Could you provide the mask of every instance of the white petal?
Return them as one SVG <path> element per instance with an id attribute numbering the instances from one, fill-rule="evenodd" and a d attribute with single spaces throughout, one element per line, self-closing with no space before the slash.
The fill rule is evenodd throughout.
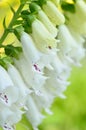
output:
<path id="1" fill-rule="evenodd" d="M 8 108 L 3 105 L 0 105 L 0 112 L 1 110 L 0 115 L 0 124 L 1 126 L 5 124 L 5 123 L 8 119 L 9 117 L 12 113 L 12 111 Z"/>
<path id="2" fill-rule="evenodd" d="M 27 104 L 28 110 L 26 114 L 27 117 L 31 123 L 34 129 L 34 126 L 36 128 L 41 122 L 43 117 L 38 110 L 36 105 L 32 98 L 30 97 L 32 96 L 28 96 Z"/>
<path id="3" fill-rule="evenodd" d="M 24 54 L 27 60 L 29 60 L 33 63 L 37 61 L 38 59 L 39 61 L 40 55 L 36 47 L 35 46 L 35 45 L 30 35 L 24 32 L 23 32 L 21 36 L 21 41 Z"/>
<path id="4" fill-rule="evenodd" d="M 9 87 L 6 89 L 1 93 L 0 94 L 0 101 L 7 105 L 8 106 L 10 106 L 17 101 L 19 94 L 18 96 L 19 93 L 17 88 L 13 86 L 12 86 L 10 87 Z"/>
<path id="5" fill-rule="evenodd" d="M 0 92 L 1 92 L 8 87 L 13 86 L 13 83 L 10 77 L 7 73 L 5 69 L 4 68 L 0 66 Z"/>
<path id="6" fill-rule="evenodd" d="M 12 66 L 14 65 L 9 65 L 8 70 L 8 72 L 10 76 L 11 77 L 13 82 L 14 82 L 14 85 L 18 88 L 19 92 L 20 98 L 24 98 L 26 95 L 31 93 L 31 90 L 28 89 L 22 78 L 20 74 L 16 68 L 17 67 Z"/>
<path id="7" fill-rule="evenodd" d="M 10 111 L 11 109 L 12 113 L 9 117 L 7 121 L 10 125 L 12 125 L 18 123 L 22 118 L 22 116 L 24 112 L 21 110 L 20 109 L 22 108 L 18 108 L 16 105 L 12 105 L 14 106 L 11 106 Z"/>

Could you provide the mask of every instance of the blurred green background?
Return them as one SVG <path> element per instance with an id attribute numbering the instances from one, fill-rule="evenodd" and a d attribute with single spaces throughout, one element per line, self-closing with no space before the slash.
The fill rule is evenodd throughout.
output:
<path id="1" fill-rule="evenodd" d="M 59 98 L 55 99 L 55 100 L 51 108 L 52 112 L 53 110 L 53 115 L 46 115 L 46 117 L 43 121 L 41 125 L 39 126 L 39 130 L 86 130 L 86 62 L 85 58 L 82 62 L 82 66 L 83 67 L 79 68 L 74 67 L 71 75 L 69 79 L 71 82 L 71 84 L 66 91 L 65 94 L 68 97 L 65 99 L 61 99 Z M 2 22 L 1 24 L 2 20 L 1 19 L 4 18 L 5 14 L 7 17 L 7 15 L 10 11 L 9 7 L 7 7 L 6 0 L 1 0 L 3 1 L 0 1 L 0 34 L 1 36 L 3 31 Z M 17 124 L 16 126 L 17 130 L 32 130 L 31 126 L 25 117 L 23 117 L 22 121 Z M 12 2 L 12 3 L 10 4 L 15 5 L 15 3 L 17 3 L 10 0 L 7 1 Z M 9 17 L 8 15 L 7 23 L 8 21 Z M 8 13 L 7 11 L 8 9 Z M 11 16 L 11 13 L 10 14 Z"/>

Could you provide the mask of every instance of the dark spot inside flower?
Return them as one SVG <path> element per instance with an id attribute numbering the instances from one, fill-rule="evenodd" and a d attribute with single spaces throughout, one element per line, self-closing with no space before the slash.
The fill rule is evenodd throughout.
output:
<path id="1" fill-rule="evenodd" d="M 5 122 L 4 128 L 8 130 L 11 130 L 11 127 L 7 126 L 7 124 Z"/>
<path id="2" fill-rule="evenodd" d="M 4 128 L 7 128 L 7 126 L 4 126 Z"/>
<path id="3" fill-rule="evenodd" d="M 35 69 L 36 70 L 40 72 L 41 71 L 36 64 L 33 65 Z"/>
<path id="4" fill-rule="evenodd" d="M 4 95 L 4 97 L 7 103 L 8 103 L 8 99 L 7 95 Z"/>
<path id="5" fill-rule="evenodd" d="M 0 98 L 4 101 L 6 102 L 4 103 L 8 103 L 8 98 L 6 94 L 2 93 L 0 93 Z"/>
<path id="6" fill-rule="evenodd" d="M 50 46 L 47 47 L 50 49 L 52 49 L 52 47 Z"/>

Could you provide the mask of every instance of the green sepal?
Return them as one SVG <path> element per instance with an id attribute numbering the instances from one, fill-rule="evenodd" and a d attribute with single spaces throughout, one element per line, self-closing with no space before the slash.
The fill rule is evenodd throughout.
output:
<path id="1" fill-rule="evenodd" d="M 27 22 L 29 26 L 31 26 L 33 21 L 35 20 L 35 15 L 31 14 L 28 10 L 24 10 L 21 12 L 21 16 L 24 20 L 25 21 Z"/>
<path id="2" fill-rule="evenodd" d="M 20 47 L 15 47 L 12 45 L 9 45 L 5 46 L 4 50 L 5 48 L 5 54 L 10 57 L 12 57 L 18 59 L 19 59 L 19 56 L 22 51 L 22 48 Z"/>
<path id="3" fill-rule="evenodd" d="M 36 3 L 42 7 L 43 4 L 46 4 L 47 0 L 37 0 Z"/>
<path id="4" fill-rule="evenodd" d="M 41 9 L 40 6 L 38 6 L 35 2 L 31 2 L 29 5 L 29 6 L 31 13 L 36 12 L 37 12 Z"/>
<path id="5" fill-rule="evenodd" d="M 24 28 L 24 31 L 28 33 L 31 33 L 32 31 L 32 29 L 31 29 L 33 21 L 37 18 L 36 17 L 32 12 L 31 14 L 28 10 L 24 10 L 21 12 L 21 16 L 23 20 L 23 24 L 22 24 Z"/>
<path id="6" fill-rule="evenodd" d="M 20 25 L 21 26 L 16 26 L 18 27 L 14 28 L 14 33 L 18 40 L 20 41 L 21 35 L 24 30 L 24 28 Z"/>
<path id="7" fill-rule="evenodd" d="M 13 64 L 13 59 L 10 57 L 6 56 L 2 58 L 0 58 L 0 65 L 3 66 L 7 71 L 8 65 L 9 64 Z"/>
<path id="8" fill-rule="evenodd" d="M 36 18 L 35 15 L 29 14 L 27 17 L 27 21 L 29 26 L 31 26 L 33 22 Z"/>
<path id="9" fill-rule="evenodd" d="M 61 4 L 62 9 L 65 11 L 72 12 L 70 13 L 75 13 L 75 8 L 74 4 L 71 4 L 63 1 Z"/>
<path id="10" fill-rule="evenodd" d="M 0 59 L 0 65 L 6 69 L 7 69 L 7 65 L 6 64 L 3 60 L 4 59 Z"/>
<path id="11" fill-rule="evenodd" d="M 26 17 L 31 13 L 27 10 L 23 10 L 21 13 L 21 17 L 24 19 L 28 18 Z"/>
<path id="12" fill-rule="evenodd" d="M 30 33 L 32 33 L 32 30 L 31 25 L 30 27 L 27 21 L 24 21 L 23 25 L 25 32 Z"/>

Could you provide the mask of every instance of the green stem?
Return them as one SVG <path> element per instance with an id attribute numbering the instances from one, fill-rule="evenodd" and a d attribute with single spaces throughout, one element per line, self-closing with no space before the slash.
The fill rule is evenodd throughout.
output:
<path id="1" fill-rule="evenodd" d="M 5 29 L 3 34 L 0 40 L 0 43 L 1 45 L 7 36 L 9 32 L 8 30 L 13 28 L 12 27 L 19 16 L 19 14 L 24 6 L 24 4 L 20 4 L 20 5 L 13 17 L 8 27 L 8 29 Z"/>

